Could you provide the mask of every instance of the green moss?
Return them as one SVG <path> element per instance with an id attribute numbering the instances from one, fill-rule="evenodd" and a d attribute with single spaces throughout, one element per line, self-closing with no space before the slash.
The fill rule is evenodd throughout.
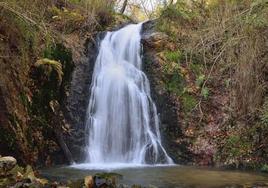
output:
<path id="1" fill-rule="evenodd" d="M 182 106 L 185 113 L 186 111 L 186 113 L 191 111 L 197 104 L 197 101 L 195 97 L 186 93 L 185 93 L 181 96 L 182 102 Z"/>

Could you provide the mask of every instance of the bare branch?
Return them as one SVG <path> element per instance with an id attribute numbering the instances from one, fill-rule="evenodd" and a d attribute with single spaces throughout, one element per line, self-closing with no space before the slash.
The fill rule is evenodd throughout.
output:
<path id="1" fill-rule="evenodd" d="M 121 15 L 122 14 L 124 13 L 128 3 L 128 0 L 124 0 L 123 5 L 120 11 Z"/>

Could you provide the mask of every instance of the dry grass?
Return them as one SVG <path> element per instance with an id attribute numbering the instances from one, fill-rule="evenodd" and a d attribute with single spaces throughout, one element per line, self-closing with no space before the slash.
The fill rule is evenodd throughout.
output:
<path id="1" fill-rule="evenodd" d="M 264 160 L 267 164 L 267 144 L 268 129 L 267 125 L 268 61 L 268 0 L 217 0 L 205 5 L 196 1 L 191 4 L 180 3 L 183 1 L 178 1 L 176 5 L 170 7 L 164 11 L 160 19 L 159 29 L 167 33 L 170 37 L 172 41 L 183 53 L 183 65 L 189 70 L 193 64 L 197 65 L 202 67 L 202 73 L 205 77 L 199 90 L 199 94 L 193 95 L 199 101 L 191 112 L 191 121 L 182 116 L 182 122 L 191 123 L 197 126 L 196 137 L 202 136 L 217 146 L 216 159 L 227 163 L 230 161 L 242 162 L 248 161 L 260 165 Z M 205 131 L 209 125 L 214 126 L 218 132 L 217 138 L 213 138 Z M 202 92 L 205 88 L 209 89 L 209 96 L 207 100 L 202 96 Z M 194 73 L 193 78 L 198 78 L 198 74 Z"/>
<path id="2" fill-rule="evenodd" d="M 192 31 L 192 36 L 195 36 L 191 44 L 192 51 L 197 52 L 203 56 L 206 71 L 207 75 L 207 79 L 204 83 L 203 88 L 215 73 L 216 77 L 220 75 L 224 79 L 230 79 L 230 87 L 229 89 L 231 101 L 231 106 L 234 112 L 237 116 L 242 118 L 255 113 L 260 107 L 263 102 L 266 89 L 266 84 L 265 76 L 266 72 L 265 67 L 267 63 L 267 51 L 265 47 L 267 40 L 267 29 L 268 11 L 266 1 L 246 1 L 242 3 L 231 3 L 227 1 L 218 1 L 218 4 L 208 9 L 208 17 L 205 26 L 197 31 Z"/>

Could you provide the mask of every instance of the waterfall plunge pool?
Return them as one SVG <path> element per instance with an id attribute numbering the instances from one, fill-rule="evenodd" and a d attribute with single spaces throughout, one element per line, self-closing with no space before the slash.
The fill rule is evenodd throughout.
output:
<path id="1" fill-rule="evenodd" d="M 155 103 L 151 97 L 150 84 L 148 78 L 142 70 L 142 54 L 141 39 L 142 23 L 138 24 L 130 24 L 117 31 L 111 32 L 107 32 L 100 44 L 99 51 L 94 67 L 90 88 L 91 94 L 89 99 L 85 125 L 85 130 L 88 134 L 86 150 L 86 163 L 70 166 L 57 167 L 41 170 L 41 175 L 51 180 L 62 181 L 82 179 L 86 176 L 95 174 L 101 172 L 114 172 L 123 175 L 123 179 L 119 183 L 130 185 L 136 184 L 144 186 L 152 185 L 164 188 L 191 188 L 200 187 L 204 188 L 235 187 L 243 187 L 245 184 L 250 186 L 256 183 L 268 183 L 268 175 L 233 171 L 224 171 L 213 169 L 198 168 L 174 165 L 172 160 L 162 145 L 159 127 L 160 123 Z M 154 164 L 153 166 L 147 165 L 142 165 L 144 162 Z M 160 162 L 167 165 L 155 165 Z"/>
<path id="2" fill-rule="evenodd" d="M 156 165 L 152 166 L 148 165 L 143 166 L 141 165 L 117 164 L 109 165 L 105 164 L 99 165 L 95 164 L 77 164 L 79 165 L 65 166 L 43 169 L 40 172 L 43 177 L 55 181 L 61 181 L 82 179 L 86 176 L 104 172 L 111 172 L 123 175 L 123 178 L 118 182 L 123 184 L 132 185 L 136 184 L 144 186 L 153 185 L 160 188 L 228 188 L 259 187 L 255 185 L 264 185 L 268 186 L 268 174 L 239 171 L 223 170 L 208 168 L 195 167 L 175 165 Z"/>

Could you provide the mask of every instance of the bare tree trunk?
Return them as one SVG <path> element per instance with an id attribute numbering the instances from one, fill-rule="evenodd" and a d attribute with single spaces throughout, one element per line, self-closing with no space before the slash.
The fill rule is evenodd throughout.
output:
<path id="1" fill-rule="evenodd" d="M 120 11 L 121 14 L 123 14 L 126 8 L 128 1 L 129 0 L 124 0 L 123 5 Z"/>

